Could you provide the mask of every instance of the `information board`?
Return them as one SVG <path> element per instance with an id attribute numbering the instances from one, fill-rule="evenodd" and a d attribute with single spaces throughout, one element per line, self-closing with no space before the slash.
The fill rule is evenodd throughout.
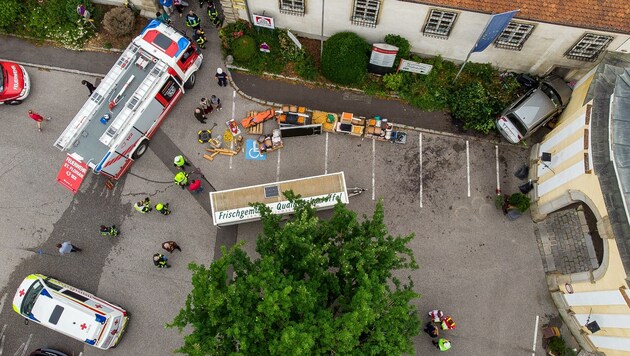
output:
<path id="1" fill-rule="evenodd" d="M 74 194 L 77 192 L 83 180 L 88 169 L 87 164 L 69 154 L 68 154 L 60 170 L 56 179 L 60 184 L 69 190 Z"/>

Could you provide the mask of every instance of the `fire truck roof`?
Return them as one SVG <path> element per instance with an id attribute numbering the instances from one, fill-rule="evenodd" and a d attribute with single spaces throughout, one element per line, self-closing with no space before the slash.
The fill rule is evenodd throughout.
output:
<path id="1" fill-rule="evenodd" d="M 171 58 L 176 58 L 190 45 L 190 41 L 183 36 L 171 27 L 168 26 L 156 20 L 152 20 L 143 30 L 141 34 L 143 40 L 154 45 Z"/>

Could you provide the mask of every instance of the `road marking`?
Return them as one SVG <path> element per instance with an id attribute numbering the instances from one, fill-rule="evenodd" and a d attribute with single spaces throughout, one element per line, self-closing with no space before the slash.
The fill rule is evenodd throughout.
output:
<path id="1" fill-rule="evenodd" d="M 536 352 L 536 346 L 538 327 L 539 321 L 539 317 L 537 314 L 536 319 L 536 320 L 534 332 L 534 337 L 532 351 L 532 356 L 535 356 Z"/>
<path id="2" fill-rule="evenodd" d="M 470 141 L 466 140 L 466 150 L 467 170 L 467 196 L 469 197 L 471 196 L 470 187 L 470 172 L 469 153 L 469 142 Z"/>
<path id="3" fill-rule="evenodd" d="M 234 121 L 235 117 L 235 102 L 236 92 L 237 91 L 233 90 L 233 94 L 232 111 L 232 117 L 231 117 Z"/>
<path id="4" fill-rule="evenodd" d="M 495 145 L 495 151 L 496 171 L 496 194 L 499 195 L 501 194 L 500 183 L 499 163 L 498 150 L 498 145 Z"/>
<path id="5" fill-rule="evenodd" d="M 280 173 L 280 168 L 281 154 L 281 150 L 276 151 L 278 152 L 277 164 L 276 181 L 279 181 Z"/>
<path id="6" fill-rule="evenodd" d="M 230 155 L 229 160 L 229 169 L 233 169 L 232 168 L 233 155 Z M 232 140 L 230 144 L 230 148 L 232 151 L 234 147 L 234 143 Z"/>
<path id="7" fill-rule="evenodd" d="M 324 174 L 328 174 L 328 147 L 329 137 L 328 132 L 326 132 L 325 139 L 325 170 Z"/>
<path id="8" fill-rule="evenodd" d="M 4 354 L 3 353 L 4 346 L 5 340 L 5 334 L 7 326 L 7 324 L 4 324 L 4 325 L 1 332 L 0 330 L 0 355 Z"/>
<path id="9" fill-rule="evenodd" d="M 375 144 L 376 140 L 372 140 L 372 200 L 375 200 L 375 146 L 376 148 Z"/>
<path id="10" fill-rule="evenodd" d="M 236 101 L 235 100 L 236 94 L 236 90 L 233 90 L 232 107 L 232 113 L 231 117 L 233 121 L 235 118 L 235 105 Z M 233 155 L 230 155 L 229 160 L 229 169 L 232 169 Z M 231 142 L 230 149 L 233 150 L 234 146 L 234 141 L 232 140 Z"/>
<path id="11" fill-rule="evenodd" d="M 0 313 L 3 310 L 4 304 L 6 300 L 7 296 L 6 292 L 2 297 L 1 299 L 0 297 Z"/>
<path id="12" fill-rule="evenodd" d="M 419 164 L 420 172 L 419 171 L 420 178 L 419 195 L 420 203 L 420 208 L 424 207 L 423 206 L 423 161 L 422 140 L 422 133 L 419 133 Z"/>

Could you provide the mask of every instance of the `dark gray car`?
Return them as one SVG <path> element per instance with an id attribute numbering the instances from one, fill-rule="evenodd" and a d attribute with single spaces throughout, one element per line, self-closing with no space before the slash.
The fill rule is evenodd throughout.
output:
<path id="1" fill-rule="evenodd" d="M 517 143 L 529 136 L 535 131 L 564 109 L 568 103 L 573 90 L 565 83 L 563 79 L 555 75 L 551 75 L 541 81 L 539 86 L 529 91 L 506 109 L 496 120 L 496 126 L 503 136 L 511 143 Z"/>

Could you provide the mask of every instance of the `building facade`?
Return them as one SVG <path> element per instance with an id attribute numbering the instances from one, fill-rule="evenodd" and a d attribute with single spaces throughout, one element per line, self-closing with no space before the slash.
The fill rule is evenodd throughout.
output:
<path id="1" fill-rule="evenodd" d="M 307 38 L 327 38 L 341 31 L 353 31 L 371 43 L 382 42 L 387 34 L 398 34 L 411 42 L 412 52 L 425 56 L 440 56 L 458 62 L 463 61 L 481 34 L 492 13 L 521 9 L 492 46 L 480 53 L 474 53 L 470 59 L 475 62 L 488 62 L 502 69 L 543 75 L 554 71 L 569 80 L 576 80 L 584 76 L 600 59 L 604 51 L 630 52 L 630 3 L 622 0 L 577 0 L 573 1 L 551 0 L 544 2 L 533 0 L 493 0 L 483 1 L 461 0 L 437 0 L 431 1 L 400 0 L 220 0 L 227 22 L 239 19 L 251 19 L 255 14 L 273 17 L 276 27 L 286 28 Z"/>
<path id="2" fill-rule="evenodd" d="M 561 115 L 557 125 L 540 143 L 533 146 L 530 157 L 530 178 L 534 182 L 532 212 L 533 220 L 543 220 L 549 213 L 578 204 L 589 211 L 596 221 L 591 235 L 602 240 L 603 254 L 599 267 L 591 271 L 571 274 L 550 274 L 547 278 L 552 297 L 564 321 L 585 350 L 602 352 L 607 355 L 630 355 L 630 292 L 629 288 L 630 254 L 630 217 L 628 208 L 630 203 L 630 54 L 606 53 L 601 63 L 576 84 L 569 105 Z"/>

